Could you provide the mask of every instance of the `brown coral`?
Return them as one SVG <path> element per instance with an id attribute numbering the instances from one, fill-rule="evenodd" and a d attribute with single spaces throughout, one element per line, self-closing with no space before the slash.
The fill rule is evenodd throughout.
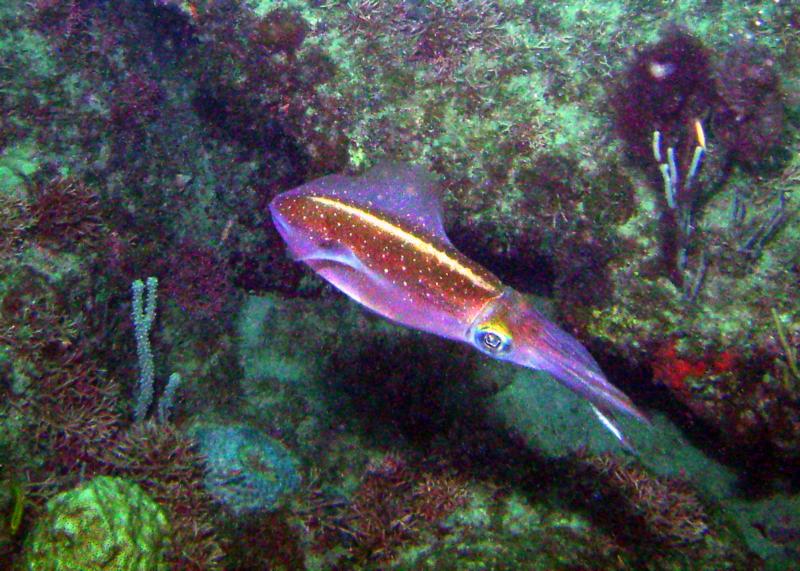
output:
<path id="1" fill-rule="evenodd" d="M 594 492 L 602 497 L 603 515 L 613 521 L 615 529 L 623 539 L 647 537 L 655 544 L 667 547 L 684 547 L 700 542 L 708 531 L 708 517 L 697 495 L 687 483 L 676 479 L 650 475 L 640 464 L 622 462 L 612 454 L 593 455 L 583 452 L 578 457 L 584 482 L 596 488 Z"/>
<path id="2" fill-rule="evenodd" d="M 92 189 L 77 179 L 69 178 L 54 178 L 44 182 L 37 182 L 29 187 L 31 202 L 29 210 L 32 221 L 31 231 L 38 240 L 58 249 L 71 250 L 78 244 L 95 242 L 100 236 L 103 226 L 101 221 L 99 198 Z"/>
<path id="3" fill-rule="evenodd" d="M 464 481 L 457 476 L 437 470 L 430 472 L 411 468 L 401 456 L 389 454 L 378 462 L 370 463 L 365 472 L 360 485 L 350 502 L 334 516 L 321 522 L 323 543 L 332 544 L 344 541 L 352 558 L 357 561 L 386 561 L 392 559 L 401 545 L 414 540 L 433 523 L 440 521 L 469 500 Z"/>
<path id="4" fill-rule="evenodd" d="M 75 469 L 92 469 L 100 453 L 118 430 L 120 419 L 117 409 L 118 387 L 114 380 L 106 377 L 97 367 L 87 353 L 85 344 L 59 298 L 41 278 L 22 272 L 18 286 L 8 289 L 3 299 L 0 321 L 0 342 L 14 348 L 14 357 L 18 368 L 32 379 L 28 393 L 17 396 L 18 406 L 31 413 L 34 442 L 47 444 L 48 450 L 52 455 L 46 463 L 59 474 L 65 474 Z"/>
<path id="5" fill-rule="evenodd" d="M 103 460 L 106 471 L 132 479 L 141 485 L 157 502 L 168 510 L 173 533 L 172 549 L 168 556 L 173 569 L 204 571 L 219 569 L 223 553 L 214 531 L 211 519 L 211 499 L 203 486 L 204 469 L 203 458 L 195 449 L 194 442 L 171 426 L 149 422 L 131 427 L 104 456 Z"/>

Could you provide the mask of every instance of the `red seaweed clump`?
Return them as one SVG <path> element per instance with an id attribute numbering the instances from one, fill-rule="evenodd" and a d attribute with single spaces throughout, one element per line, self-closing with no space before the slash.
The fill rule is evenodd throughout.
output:
<path id="1" fill-rule="evenodd" d="M 27 363 L 26 374 L 32 379 L 28 390 L 13 397 L 21 408 L 29 412 L 32 425 L 32 441 L 43 447 L 47 455 L 45 462 L 52 474 L 63 476 L 78 468 L 89 474 L 97 465 L 99 456 L 118 431 L 121 423 L 118 407 L 118 384 L 99 370 L 87 352 L 86 344 L 78 333 L 78 322 L 70 317 L 62 299 L 38 277 L 20 275 L 18 286 L 6 291 L 0 307 L 0 342 L 14 349 L 14 358 L 20 367 Z"/>
<path id="2" fill-rule="evenodd" d="M 93 189 L 77 179 L 69 178 L 54 178 L 47 181 L 33 183 L 28 189 L 31 196 L 31 203 L 28 209 L 31 219 L 30 232 L 40 241 L 58 249 L 72 250 L 76 244 L 94 244 L 103 233 L 99 198 Z"/>
<path id="3" fill-rule="evenodd" d="M 586 497 L 601 497 L 599 516 L 611 522 L 619 539 L 641 543 L 651 542 L 656 546 L 672 548 L 685 548 L 701 542 L 709 530 L 707 514 L 697 495 L 687 483 L 676 479 L 651 475 L 639 464 L 622 462 L 612 454 L 592 455 L 582 451 L 578 456 L 579 485 L 588 485 L 596 490 Z"/>
<path id="4" fill-rule="evenodd" d="M 686 398 L 689 394 L 689 379 L 701 379 L 709 369 L 709 364 L 707 360 L 688 357 L 679 355 L 676 342 L 673 340 L 663 344 L 654 351 L 652 364 L 654 380 L 665 385 L 680 398 Z"/>

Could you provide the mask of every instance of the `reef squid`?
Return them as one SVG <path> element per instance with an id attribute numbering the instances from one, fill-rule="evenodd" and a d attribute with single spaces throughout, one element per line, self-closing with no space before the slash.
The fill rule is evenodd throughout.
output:
<path id="1" fill-rule="evenodd" d="M 276 196 L 270 205 L 271 216 L 292 257 L 309 265 L 316 273 L 357 302 L 393 322 L 467 344 L 492 357 L 525 367 L 546 371 L 577 394 L 587 399 L 601 422 L 627 447 L 627 442 L 613 419 L 613 411 L 620 411 L 648 423 L 647 419 L 624 393 L 609 382 L 592 356 L 576 339 L 553 323 L 535 308 L 530 297 L 503 284 L 498 277 L 457 250 L 445 234 L 441 205 L 434 180 L 424 169 L 406 164 L 380 164 L 360 177 L 328 175 Z"/>

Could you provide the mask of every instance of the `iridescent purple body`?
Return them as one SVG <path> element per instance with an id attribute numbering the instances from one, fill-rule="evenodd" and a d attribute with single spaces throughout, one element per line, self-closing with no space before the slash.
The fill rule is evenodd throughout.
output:
<path id="1" fill-rule="evenodd" d="M 504 285 L 497 277 L 456 250 L 444 233 L 440 204 L 430 177 L 420 168 L 399 164 L 389 164 L 378 166 L 359 178 L 332 174 L 277 196 L 269 206 L 275 224 L 295 259 L 305 262 L 321 276 L 355 300 L 388 319 L 410 327 L 471 344 L 488 355 L 532 368 L 545 370 L 591 402 L 603 422 L 621 439 L 621 435 L 608 417 L 614 408 L 646 421 L 627 396 L 608 382 L 597 364 L 578 341 L 541 315 L 524 295 Z"/>

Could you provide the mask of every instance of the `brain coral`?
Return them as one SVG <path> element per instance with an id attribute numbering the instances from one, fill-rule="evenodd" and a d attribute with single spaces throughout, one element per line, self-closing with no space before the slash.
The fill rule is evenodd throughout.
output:
<path id="1" fill-rule="evenodd" d="M 23 568 L 32 571 L 168 571 L 165 556 L 168 546 L 169 525 L 162 509 L 137 485 L 121 478 L 100 476 L 69 491 L 63 492 L 50 500 L 26 544 Z"/>
<path id="2" fill-rule="evenodd" d="M 263 509 L 273 509 L 281 499 L 296 489 L 300 482 L 295 460 L 284 446 L 276 440 L 255 429 L 239 425 L 228 426 L 204 425 L 194 429 L 193 434 L 199 445 L 200 452 L 207 457 L 208 470 L 205 480 L 207 490 L 236 515 Z"/>

